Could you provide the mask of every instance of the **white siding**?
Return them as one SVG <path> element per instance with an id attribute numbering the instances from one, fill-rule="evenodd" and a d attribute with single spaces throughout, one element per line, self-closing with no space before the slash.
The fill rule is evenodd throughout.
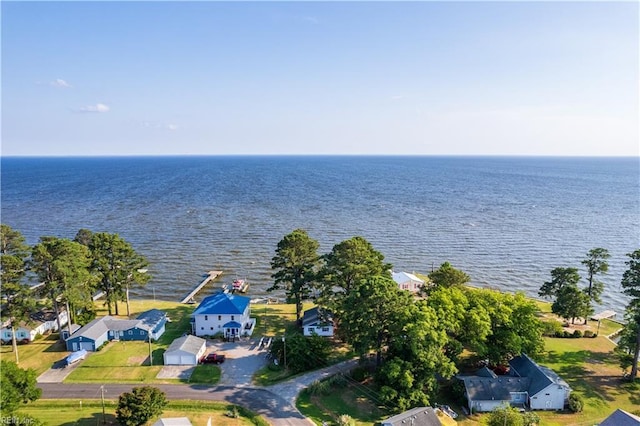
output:
<path id="1" fill-rule="evenodd" d="M 249 309 L 247 308 L 243 315 L 236 314 L 232 315 L 228 314 L 222 315 L 212 314 L 202 315 L 204 314 L 194 316 L 195 321 L 194 324 L 194 332 L 196 336 L 205 336 L 212 335 L 223 332 L 223 325 L 231 321 L 237 322 L 241 324 L 243 329 L 247 322 L 249 322 Z"/>
<path id="2" fill-rule="evenodd" d="M 534 410 L 562 410 L 564 407 L 566 392 L 565 388 L 553 383 L 530 398 L 530 408 Z"/>

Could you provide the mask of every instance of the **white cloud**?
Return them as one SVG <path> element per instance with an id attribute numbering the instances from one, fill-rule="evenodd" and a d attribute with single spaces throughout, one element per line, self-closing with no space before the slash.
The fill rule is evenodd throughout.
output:
<path id="1" fill-rule="evenodd" d="M 101 103 L 96 103 L 98 104 L 86 106 L 81 108 L 80 109 L 81 112 L 102 113 L 108 112 L 110 109 L 110 107 L 106 105 Z"/>
<path id="2" fill-rule="evenodd" d="M 72 86 L 67 81 L 58 78 L 58 79 L 55 80 L 50 82 L 50 86 L 61 88 L 71 88 Z"/>

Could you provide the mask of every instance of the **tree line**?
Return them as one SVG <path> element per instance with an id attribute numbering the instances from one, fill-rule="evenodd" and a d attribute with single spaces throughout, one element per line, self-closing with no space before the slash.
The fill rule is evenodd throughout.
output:
<path id="1" fill-rule="evenodd" d="M 133 247 L 119 235 L 82 229 L 71 239 L 49 236 L 40 237 L 39 242 L 31 247 L 26 244 L 24 235 L 3 223 L 0 230 L 0 270 L 2 306 L 2 321 L 7 323 L 13 334 L 12 344 L 17 364 L 19 360 L 15 329 L 21 323 L 30 323 L 30 316 L 36 308 L 36 297 L 43 296 L 52 306 L 58 319 L 58 329 L 62 330 L 59 314 L 64 306 L 67 312 L 69 330 L 73 324 L 83 325 L 95 317 L 93 294 L 100 291 L 104 293 L 104 298 L 109 314 L 119 315 L 118 302 L 125 302 L 129 313 L 129 289 L 134 286 L 144 286 L 151 277 L 147 272 L 148 262 L 145 257 L 135 251 Z M 33 286 L 28 283 L 36 279 L 39 285 Z"/>
<path id="2" fill-rule="evenodd" d="M 581 290 L 578 285 L 582 278 L 577 268 L 573 267 L 558 267 L 551 270 L 551 279 L 542 285 L 538 294 L 544 297 L 553 298 L 552 312 L 568 321 L 575 323 L 575 318 L 583 318 L 586 325 L 590 315 L 594 312 L 593 303 L 601 303 L 601 296 L 604 290 L 604 284 L 597 279 L 598 275 L 607 273 L 609 265 L 608 260 L 611 256 L 606 248 L 594 248 L 588 252 L 586 256 L 581 262 L 585 266 L 587 284 Z M 628 268 L 623 274 L 621 284 L 623 293 L 631 297 L 630 303 L 626 306 L 624 316 L 625 322 L 615 351 L 619 358 L 621 367 L 625 370 L 631 368 L 629 378 L 634 381 L 638 375 L 638 366 L 640 355 L 640 249 L 627 254 L 628 260 L 624 262 Z"/>
<path id="3" fill-rule="evenodd" d="M 316 293 L 318 306 L 331 312 L 336 323 L 338 336 L 363 358 L 375 353 L 375 379 L 383 404 L 401 412 L 412 406 L 428 405 L 436 391 L 437 377 L 450 378 L 458 371 L 456 365 L 465 347 L 495 365 L 506 363 L 509 359 L 524 352 L 534 356 L 543 350 L 542 325 L 536 315 L 537 306 L 522 293 L 510 294 L 466 287 L 471 277 L 446 262 L 429 274 L 429 282 L 421 298 L 415 298 L 408 292 L 400 289 L 391 276 L 392 265 L 384 261 L 384 255 L 378 251 L 364 238 L 357 236 L 335 245 L 329 253 L 318 255 L 319 243 L 301 229 L 296 229 L 279 241 L 272 262 L 274 285 L 268 291 L 284 289 L 288 302 L 295 303 L 297 321 L 302 317 L 302 301 Z"/>

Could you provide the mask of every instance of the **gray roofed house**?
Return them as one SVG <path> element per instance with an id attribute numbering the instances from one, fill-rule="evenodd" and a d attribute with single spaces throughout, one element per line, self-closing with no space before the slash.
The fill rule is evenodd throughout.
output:
<path id="1" fill-rule="evenodd" d="M 522 354 L 509 362 L 510 366 L 509 375 L 497 376 L 485 367 L 472 376 L 458 376 L 464 382 L 469 408 L 472 412 L 485 412 L 490 411 L 504 404 L 523 407 L 528 405 L 530 409 L 555 410 L 562 410 L 571 390 L 567 383 L 549 368 L 539 365 L 526 355 Z"/>
<path id="2" fill-rule="evenodd" d="M 381 422 L 382 426 L 407 426 L 411 425 L 420 426 L 441 426 L 442 424 L 433 408 L 429 407 L 417 407 L 389 418 Z"/>
<path id="3" fill-rule="evenodd" d="M 640 417 L 620 409 L 618 409 L 615 411 L 600 423 L 599 426 L 640 426 Z"/>
<path id="4" fill-rule="evenodd" d="M 138 341 L 148 341 L 150 337 L 155 340 L 161 336 L 165 329 L 166 317 L 166 313 L 156 310 L 153 310 L 142 313 L 137 319 L 132 320 L 115 318 L 111 316 L 107 316 L 95 319 L 78 330 L 73 333 L 67 340 L 67 349 L 71 351 L 82 349 L 93 351 L 97 350 L 104 342 L 113 340 Z"/>
<path id="5" fill-rule="evenodd" d="M 203 355 L 206 350 L 206 340 L 192 335 L 185 335 L 173 341 L 163 355 L 165 365 L 196 365 Z"/>
<path id="6" fill-rule="evenodd" d="M 310 336 L 314 334 L 327 337 L 333 336 L 334 332 L 334 323 L 332 314 L 328 311 L 319 307 L 315 307 L 305 311 L 302 318 L 303 336 Z"/>

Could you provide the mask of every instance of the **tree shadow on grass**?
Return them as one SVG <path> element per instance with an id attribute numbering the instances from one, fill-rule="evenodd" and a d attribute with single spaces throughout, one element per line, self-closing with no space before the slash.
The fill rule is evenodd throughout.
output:
<path id="1" fill-rule="evenodd" d="M 119 425 L 115 415 L 111 414 L 106 414 L 103 418 L 103 414 L 100 412 L 96 413 L 92 413 L 89 417 L 82 417 L 75 421 L 63 423 L 61 426 L 91 426 L 114 425 Z"/>

